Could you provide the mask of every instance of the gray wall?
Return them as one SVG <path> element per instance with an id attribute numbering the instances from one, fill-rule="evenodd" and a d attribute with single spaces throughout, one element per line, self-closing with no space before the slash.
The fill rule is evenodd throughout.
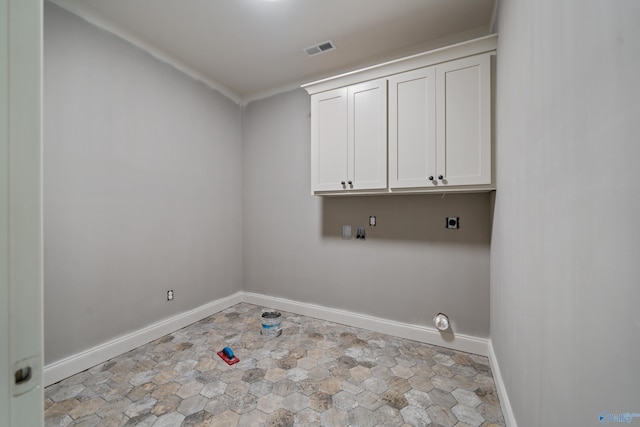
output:
<path id="1" fill-rule="evenodd" d="M 58 360 L 242 289 L 242 180 L 241 109 L 231 101 L 118 38 L 100 30 L 52 4 L 45 2 L 44 35 L 44 304 L 46 364 Z M 175 301 L 167 303 L 166 290 L 175 290 Z"/>
<path id="2" fill-rule="evenodd" d="M 244 289 L 248 291 L 367 314 L 397 321 L 432 326 L 432 317 L 441 310 L 451 316 L 456 332 L 481 337 L 489 337 L 489 273 L 490 207 L 488 194 L 397 196 L 325 198 L 310 195 L 310 100 L 306 92 L 300 89 L 249 104 L 243 115 L 244 173 Z M 375 228 L 367 227 L 367 240 L 341 240 L 341 224 L 367 225 L 369 215 L 377 216 L 378 224 Z M 446 216 L 460 216 L 461 228 L 456 231 L 444 229 Z"/>
<path id="3" fill-rule="evenodd" d="M 497 154 L 498 180 L 491 250 L 491 338 L 501 373 L 519 426 L 596 426 L 600 412 L 640 412 L 640 230 L 640 177 L 638 171 L 640 123 L 640 85 L 637 72 L 640 65 L 640 3 L 634 0 L 598 1 L 500 1 L 497 82 Z"/>

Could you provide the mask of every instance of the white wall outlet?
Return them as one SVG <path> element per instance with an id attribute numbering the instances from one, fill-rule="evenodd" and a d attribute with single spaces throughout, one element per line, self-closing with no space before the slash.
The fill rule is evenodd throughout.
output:
<path id="1" fill-rule="evenodd" d="M 376 216 L 370 216 L 369 219 L 369 226 L 376 226 Z"/>
<path id="2" fill-rule="evenodd" d="M 172 290 L 168 290 L 167 293 L 167 301 L 172 301 L 174 297 L 174 291 Z"/>

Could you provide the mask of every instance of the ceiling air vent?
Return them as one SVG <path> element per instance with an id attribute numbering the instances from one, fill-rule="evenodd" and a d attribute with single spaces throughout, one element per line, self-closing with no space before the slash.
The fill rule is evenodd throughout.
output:
<path id="1" fill-rule="evenodd" d="M 322 53 L 332 50 L 336 48 L 333 42 L 329 40 L 313 46 L 308 47 L 303 49 L 305 53 L 309 56 L 313 56 Z"/>

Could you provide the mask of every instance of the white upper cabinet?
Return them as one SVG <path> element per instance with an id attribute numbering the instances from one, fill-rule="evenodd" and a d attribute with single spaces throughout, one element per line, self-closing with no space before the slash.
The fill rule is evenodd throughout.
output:
<path id="1" fill-rule="evenodd" d="M 312 96 L 311 103 L 312 192 L 364 190 L 378 190 L 387 188 L 387 122 L 386 118 L 387 100 L 386 78 L 320 93 Z"/>
<path id="2" fill-rule="evenodd" d="M 349 148 L 354 153 L 350 158 L 348 180 L 348 188 L 355 190 L 387 189 L 387 79 L 380 79 L 348 87 L 348 112 Z"/>
<path id="3" fill-rule="evenodd" d="M 431 182 L 427 177 L 436 175 L 436 88 L 435 67 L 429 67 L 389 77 L 389 185 L 391 189 L 431 186 Z"/>
<path id="4" fill-rule="evenodd" d="M 437 122 L 436 126 L 437 142 L 436 146 L 437 164 L 434 180 L 438 179 L 438 185 L 452 186 L 465 185 L 486 185 L 492 183 L 491 162 L 491 76 L 489 54 L 484 54 L 436 65 L 436 90 Z"/>
<path id="5" fill-rule="evenodd" d="M 304 86 L 311 96 L 311 151 L 312 194 L 369 194 L 486 191 L 495 189 L 492 166 L 491 93 L 491 56 L 495 54 L 496 34 L 471 41 L 398 60 L 309 84 Z"/>
<path id="6" fill-rule="evenodd" d="M 347 99 L 347 88 L 341 88 L 311 96 L 311 103 L 311 170 L 312 174 L 311 179 L 312 191 L 331 191 L 342 190 L 348 178 L 348 156 Z"/>
<path id="7" fill-rule="evenodd" d="M 444 189 L 448 187 L 491 184 L 491 129 L 490 54 L 483 54 L 403 73 L 389 77 L 389 186 L 391 190 L 417 188 Z"/>

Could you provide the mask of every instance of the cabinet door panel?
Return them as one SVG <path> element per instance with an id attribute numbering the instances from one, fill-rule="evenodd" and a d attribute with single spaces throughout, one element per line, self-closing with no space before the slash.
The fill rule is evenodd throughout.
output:
<path id="1" fill-rule="evenodd" d="M 433 66 L 393 76 L 389 80 L 389 188 L 416 187 L 434 186 L 427 178 L 431 175 L 435 175 L 436 164 L 435 151 L 436 132 L 435 105 L 436 100 L 435 89 L 435 70 Z"/>
<path id="2" fill-rule="evenodd" d="M 445 176 L 445 185 L 468 185 L 491 184 L 491 177 L 490 66 L 488 54 L 449 62 L 437 66 L 437 101 L 439 114 L 437 121 L 437 173 Z"/>
<path id="3" fill-rule="evenodd" d="M 349 163 L 349 180 L 353 180 L 353 189 L 357 190 L 364 189 L 382 189 L 387 187 L 387 95 L 386 78 L 349 87 L 348 91 L 349 97 L 349 111 L 348 118 L 350 150 Z"/>
<path id="4" fill-rule="evenodd" d="M 311 109 L 312 122 L 311 127 L 311 166 L 311 177 L 312 191 L 322 191 L 343 190 L 341 182 L 347 180 L 348 172 L 348 144 L 347 121 L 347 88 L 342 88 L 312 96 Z"/>

